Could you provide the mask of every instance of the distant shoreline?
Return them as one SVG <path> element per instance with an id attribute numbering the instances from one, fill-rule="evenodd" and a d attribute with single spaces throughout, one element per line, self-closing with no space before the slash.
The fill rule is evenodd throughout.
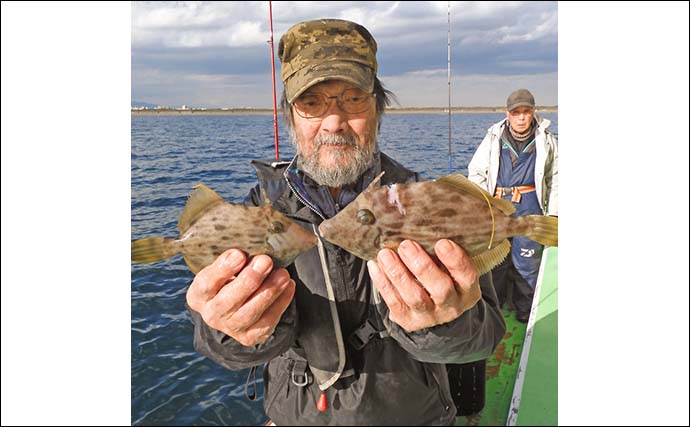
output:
<path id="1" fill-rule="evenodd" d="M 165 116 L 188 115 L 273 115 L 273 109 L 177 109 L 152 109 L 138 110 L 132 109 L 131 114 L 135 116 Z M 448 108 L 438 108 L 430 107 L 428 108 L 392 108 L 386 109 L 386 114 L 448 114 Z M 506 107 L 452 107 L 452 113 L 503 113 Z M 558 106 L 537 106 L 537 112 L 550 113 L 558 113 Z M 283 113 L 279 111 L 279 116 Z"/>

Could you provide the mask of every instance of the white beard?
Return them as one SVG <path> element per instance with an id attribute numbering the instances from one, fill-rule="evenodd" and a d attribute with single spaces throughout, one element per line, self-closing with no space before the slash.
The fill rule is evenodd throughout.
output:
<path id="1" fill-rule="evenodd" d="M 314 141 L 315 149 L 309 156 L 303 156 L 294 129 L 289 129 L 290 138 L 299 155 L 298 162 L 299 167 L 320 185 L 337 188 L 355 182 L 373 163 L 375 157 L 376 143 L 368 140 L 364 150 L 357 145 L 358 140 L 357 136 L 349 135 L 335 135 L 317 136 Z M 336 144 L 351 146 L 353 150 L 331 150 L 336 164 L 343 165 L 327 169 L 319 163 L 320 148 L 325 145 L 334 145 Z M 376 138 L 375 131 L 372 136 L 375 142 Z"/>

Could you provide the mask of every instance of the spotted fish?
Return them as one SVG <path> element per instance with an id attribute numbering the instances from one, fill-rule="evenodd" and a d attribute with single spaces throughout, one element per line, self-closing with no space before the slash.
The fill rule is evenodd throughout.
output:
<path id="1" fill-rule="evenodd" d="M 540 215 L 510 216 L 516 209 L 511 202 L 495 198 L 460 174 L 449 175 L 432 181 L 384 186 L 377 185 L 383 173 L 352 202 L 334 217 L 321 223 L 318 230 L 324 239 L 365 260 L 375 259 L 379 250 L 383 248 L 397 249 L 402 240 L 408 239 L 416 241 L 431 255 L 435 255 L 434 246 L 439 239 L 446 238 L 452 240 L 467 251 L 472 258 L 479 274 L 484 274 L 500 263 L 510 252 L 509 236 L 525 236 L 543 245 L 558 246 L 558 218 Z"/>
<path id="2" fill-rule="evenodd" d="M 239 248 L 249 255 L 266 254 L 272 258 L 275 266 L 282 267 L 288 265 L 301 253 L 315 246 L 317 241 L 314 234 L 307 231 L 273 208 L 264 193 L 265 204 L 260 207 L 251 207 L 225 202 L 217 193 L 200 183 L 191 194 L 178 222 L 179 238 L 175 239 L 159 237 L 151 237 L 133 241 L 131 245 L 131 257 L 133 262 L 144 263 L 156 262 L 181 253 L 189 269 L 195 274 L 211 263 L 221 254 L 229 248 Z"/>

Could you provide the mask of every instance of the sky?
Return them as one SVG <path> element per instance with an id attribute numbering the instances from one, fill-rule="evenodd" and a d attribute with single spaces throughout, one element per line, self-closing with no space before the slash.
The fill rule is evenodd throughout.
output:
<path id="1" fill-rule="evenodd" d="M 272 108 L 269 2 L 136 2 L 131 7 L 131 68 L 132 100 L 173 107 L 184 105 L 209 108 L 236 107 Z M 531 89 L 538 105 L 558 105 L 558 2 L 450 2 L 451 28 L 451 101 L 454 106 L 503 106 L 509 93 L 520 87 Z M 341 18 L 361 23 L 372 33 L 378 44 L 379 79 L 396 94 L 400 107 L 448 106 L 448 1 L 412 2 L 287 2 L 273 2 L 274 48 L 276 52 L 280 38 L 289 27 L 301 21 L 322 18 Z M 282 90 L 279 59 L 275 58 L 278 101 Z"/>

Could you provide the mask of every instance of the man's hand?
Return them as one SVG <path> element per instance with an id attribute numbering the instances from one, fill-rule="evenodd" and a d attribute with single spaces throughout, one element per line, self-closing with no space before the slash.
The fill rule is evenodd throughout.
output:
<path id="1" fill-rule="evenodd" d="M 481 297 L 477 271 L 467 253 L 451 240 L 442 239 L 437 242 L 434 249 L 438 258 L 451 275 L 442 270 L 418 243 L 408 240 L 401 242 L 397 255 L 392 249 L 382 249 L 379 253 L 376 261 L 370 260 L 367 264 L 370 276 L 390 310 L 389 318 L 407 331 L 411 332 L 449 322 L 458 318 L 461 314 L 475 305 Z"/>
<path id="2" fill-rule="evenodd" d="M 188 305 L 194 310 L 200 313 L 203 319 L 209 326 L 230 336 L 243 345 L 250 346 L 264 342 L 271 336 L 283 313 L 289 305 L 295 293 L 295 282 L 291 279 L 287 270 L 280 268 L 272 271 L 273 264 L 271 258 L 265 255 L 257 255 L 248 264 L 244 253 L 236 249 L 229 249 L 197 274 L 189 288 L 186 297 Z"/>

